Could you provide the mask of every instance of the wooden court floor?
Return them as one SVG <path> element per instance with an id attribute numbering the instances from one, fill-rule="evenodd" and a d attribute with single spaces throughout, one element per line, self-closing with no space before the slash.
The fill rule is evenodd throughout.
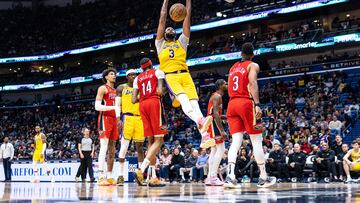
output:
<path id="1" fill-rule="evenodd" d="M 360 184 L 348 184 L 340 183 L 320 184 L 312 183 L 308 184 L 300 183 L 280 183 L 270 188 L 262 189 L 257 188 L 255 184 L 244 184 L 241 189 L 229 190 L 222 187 L 208 187 L 198 183 L 180 184 L 182 183 L 170 184 L 162 188 L 156 188 L 140 187 L 133 183 L 129 183 L 122 186 L 104 186 L 100 187 L 96 184 L 88 183 L 48 183 L 50 182 L 38 183 L 18 182 L 6 183 L 0 182 L 0 197 L 3 202 L 80 202 L 147 202 L 230 202 L 258 202 L 262 203 L 273 202 L 287 203 L 302 202 L 310 202 L 317 203 L 324 202 L 328 203 L 333 202 L 360 202 Z"/>

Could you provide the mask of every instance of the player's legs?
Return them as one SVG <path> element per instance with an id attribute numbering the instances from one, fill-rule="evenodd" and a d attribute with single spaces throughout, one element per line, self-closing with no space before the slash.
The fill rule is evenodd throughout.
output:
<path id="1" fill-rule="evenodd" d="M 126 155 L 129 145 L 130 141 L 126 140 L 123 136 L 120 142 L 121 144 L 121 145 L 119 153 L 119 176 L 117 181 L 117 185 L 123 185 L 124 183 L 124 177 L 125 163 L 125 159 Z"/>
<path id="2" fill-rule="evenodd" d="M 352 180 L 350 173 L 351 168 L 347 162 L 345 161 L 343 161 L 343 166 L 345 173 L 347 177 L 346 182 L 351 182 Z"/>
<path id="3" fill-rule="evenodd" d="M 241 147 L 243 140 L 243 134 L 242 132 L 238 132 L 233 134 L 232 135 L 232 142 L 228 152 L 228 165 L 227 176 L 232 180 L 236 180 L 235 173 L 235 167 L 237 155 Z"/>
<path id="4" fill-rule="evenodd" d="M 113 168 L 115 157 L 115 149 L 116 141 L 112 140 L 109 140 L 108 145 L 107 162 L 107 177 L 108 179 L 112 179 L 112 174 Z"/>
<path id="5" fill-rule="evenodd" d="M 33 164 L 32 162 L 34 174 L 34 179 L 31 180 L 31 182 L 36 183 L 34 182 L 39 182 L 39 174 L 38 163 L 39 163 L 35 156 L 37 155 L 34 153 L 33 158 Z"/>
<path id="6" fill-rule="evenodd" d="M 104 169 L 105 171 L 105 165 L 106 155 L 108 148 L 109 139 L 106 137 L 102 137 L 104 138 L 100 138 L 100 147 L 98 161 L 99 159 L 99 170 L 100 174 L 99 183 L 101 178 L 105 178 L 106 177 L 105 174 Z"/>
<path id="7" fill-rule="evenodd" d="M 138 156 L 138 162 L 139 166 L 141 165 L 144 160 L 144 155 L 143 146 L 143 142 L 135 142 L 135 145 Z"/>
<path id="8" fill-rule="evenodd" d="M 213 155 L 212 161 L 209 160 L 209 169 L 210 185 L 215 186 L 221 186 L 224 184 L 218 177 L 218 169 L 223 155 L 225 151 L 225 144 L 223 143 L 219 143 L 221 144 L 218 144 L 214 147 L 211 149 L 215 148 L 214 151 L 215 151 Z"/>

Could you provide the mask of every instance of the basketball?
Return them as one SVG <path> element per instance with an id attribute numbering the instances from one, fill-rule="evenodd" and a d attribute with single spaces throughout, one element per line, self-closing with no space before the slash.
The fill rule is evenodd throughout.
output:
<path id="1" fill-rule="evenodd" d="M 170 9 L 169 14 L 171 19 L 176 22 L 180 22 L 184 20 L 187 14 L 187 13 L 186 9 L 184 5 L 180 3 L 175 3 L 177 4 L 172 5 Z"/>

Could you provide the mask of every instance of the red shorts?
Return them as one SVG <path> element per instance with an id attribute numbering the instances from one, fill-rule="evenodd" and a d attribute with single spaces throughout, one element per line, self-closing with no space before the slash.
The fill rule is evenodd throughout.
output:
<path id="1" fill-rule="evenodd" d="M 249 134 L 260 134 L 264 131 L 262 130 L 253 129 L 256 124 L 255 109 L 254 103 L 252 100 L 244 98 L 234 98 L 229 101 L 227 112 L 227 118 L 230 130 L 230 132 L 232 135 L 239 132 L 246 132 Z"/>
<path id="2" fill-rule="evenodd" d="M 215 143 L 217 144 L 221 144 L 224 143 L 224 139 L 223 141 L 222 138 L 220 134 L 220 131 L 216 124 L 215 119 L 213 119 L 213 121 L 209 127 L 209 128 L 207 132 L 209 133 L 210 137 L 215 139 Z"/>
<path id="3" fill-rule="evenodd" d="M 116 141 L 119 139 L 119 134 L 117 125 L 117 121 L 116 117 L 106 116 L 103 115 L 103 112 L 100 112 L 98 120 L 98 125 L 99 137 L 102 138 L 108 138 L 109 140 Z"/>
<path id="4" fill-rule="evenodd" d="M 144 129 L 144 136 L 147 137 L 152 137 L 156 135 L 164 135 L 168 133 L 167 130 L 162 129 L 165 123 L 164 115 L 163 110 L 160 99 L 156 98 L 150 98 L 144 100 L 140 102 L 140 112 L 143 123 Z"/>

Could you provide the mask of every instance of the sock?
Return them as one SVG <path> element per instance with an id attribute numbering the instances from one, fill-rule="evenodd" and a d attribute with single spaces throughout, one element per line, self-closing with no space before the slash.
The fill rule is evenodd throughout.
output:
<path id="1" fill-rule="evenodd" d="M 263 150 L 262 143 L 263 139 L 262 138 L 262 134 L 251 134 L 250 137 L 253 148 L 253 152 L 255 159 L 256 163 L 257 162 L 260 172 L 260 178 L 264 179 L 263 180 L 267 179 L 267 175 L 265 167 L 265 155 Z"/>
<path id="2" fill-rule="evenodd" d="M 147 167 L 149 166 L 150 162 L 146 157 L 142 163 L 141 162 L 140 168 L 141 172 L 144 172 Z M 139 163 L 140 165 L 140 162 Z"/>
<path id="3" fill-rule="evenodd" d="M 235 179 L 236 178 L 235 175 L 235 163 L 229 163 L 228 166 L 228 175 L 231 179 Z"/>
<path id="4" fill-rule="evenodd" d="M 243 133 L 236 133 L 232 135 L 232 141 L 231 145 L 229 149 L 228 157 L 228 161 L 232 163 L 236 163 L 236 160 L 238 152 L 239 151 L 242 144 L 243 138 Z"/>
<path id="5" fill-rule="evenodd" d="M 198 100 L 190 100 L 190 104 L 191 104 L 193 110 L 194 110 L 198 117 L 202 118 L 203 117 L 205 116 L 203 115 L 199 106 Z"/>
<path id="6" fill-rule="evenodd" d="M 156 170 L 155 166 L 153 166 L 151 167 L 152 171 L 152 178 L 157 178 L 156 174 Z"/>
<path id="7" fill-rule="evenodd" d="M 124 169 L 125 163 L 124 162 L 120 162 L 119 166 L 120 168 L 119 172 L 119 176 L 124 176 Z"/>
<path id="8" fill-rule="evenodd" d="M 107 172 L 107 178 L 112 178 L 112 172 Z"/>
<path id="9" fill-rule="evenodd" d="M 149 166 L 147 169 L 147 176 L 146 180 L 148 181 L 149 180 L 152 173 L 152 169 L 150 168 L 153 166 Z"/>
<path id="10" fill-rule="evenodd" d="M 100 171 L 104 171 L 105 166 L 106 154 L 108 146 L 109 139 L 105 138 L 101 138 L 100 140 L 100 144 L 99 159 L 98 157 L 99 163 L 99 169 Z"/>
<path id="11" fill-rule="evenodd" d="M 225 144 L 223 143 L 221 144 L 219 144 L 215 146 L 216 150 L 213 160 L 212 166 L 213 170 L 212 173 L 210 173 L 211 176 L 215 176 L 216 177 L 218 173 L 218 169 L 223 155 L 225 150 Z"/>
<path id="12" fill-rule="evenodd" d="M 351 176 L 349 175 L 347 175 L 347 179 L 351 179 Z"/>
<path id="13" fill-rule="evenodd" d="M 209 170 L 209 174 L 210 178 L 212 176 L 214 176 L 215 171 L 214 167 L 216 166 L 214 166 L 215 156 L 217 150 L 216 146 L 212 147 L 211 146 L 211 150 L 210 155 L 208 160 Z"/>
<path id="14" fill-rule="evenodd" d="M 192 120 L 197 124 L 198 124 L 198 121 L 201 117 L 194 110 L 191 104 L 187 95 L 185 94 L 179 94 L 176 99 L 180 102 L 183 112 Z"/>
<path id="15" fill-rule="evenodd" d="M 138 168 L 140 168 L 143 162 L 138 162 Z"/>

